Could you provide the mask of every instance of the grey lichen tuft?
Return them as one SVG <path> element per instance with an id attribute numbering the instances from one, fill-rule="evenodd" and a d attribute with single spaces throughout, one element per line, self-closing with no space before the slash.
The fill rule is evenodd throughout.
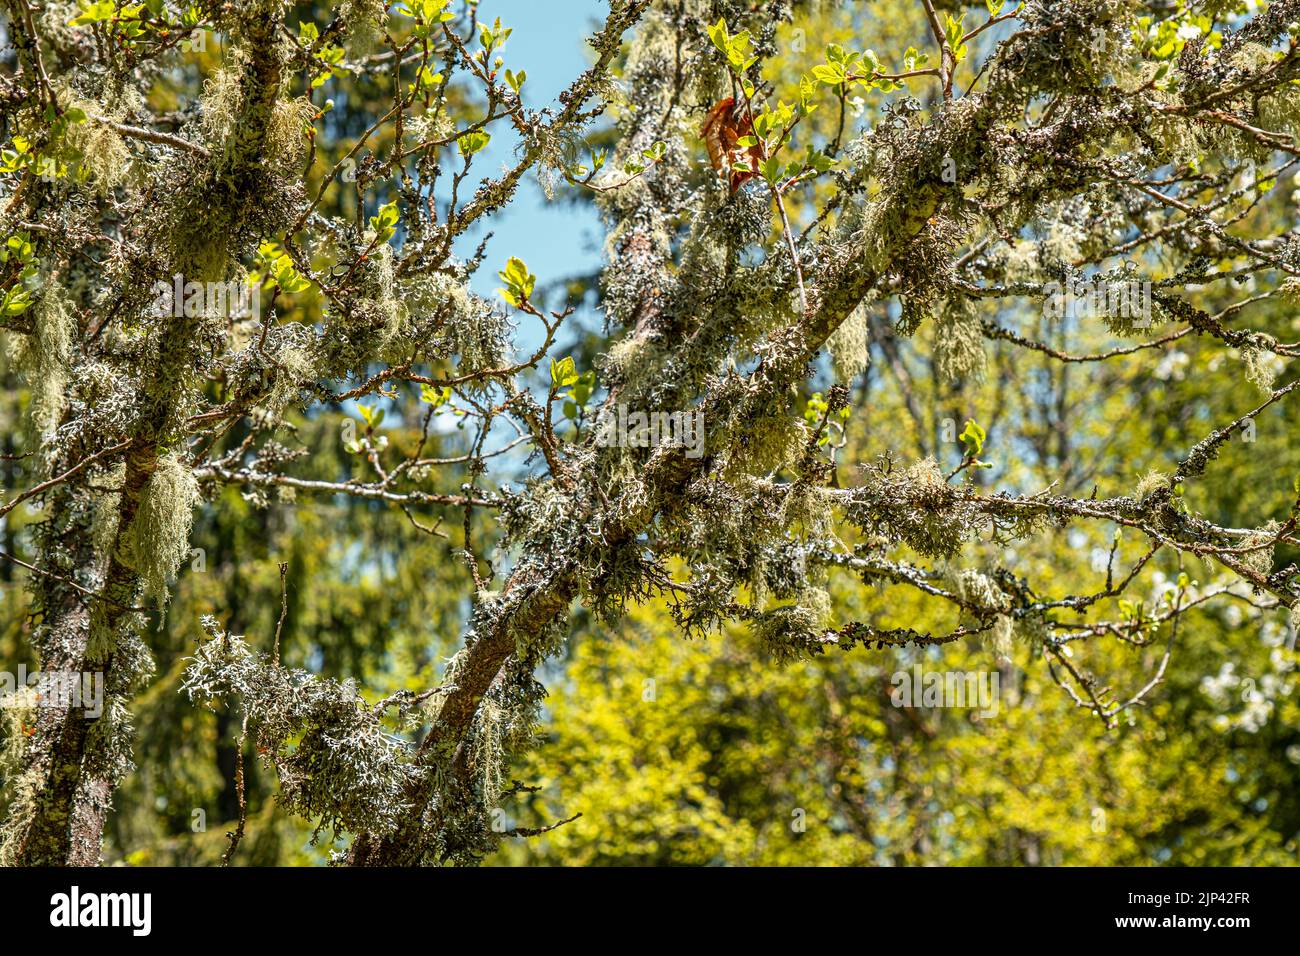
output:
<path id="1" fill-rule="evenodd" d="M 360 697 L 354 681 L 323 680 L 303 670 L 283 668 L 264 655 L 254 653 L 243 637 L 224 633 L 212 618 L 202 621 L 211 638 L 199 648 L 186 670 L 182 688 L 193 701 L 210 704 L 234 698 L 248 717 L 249 730 L 266 760 L 280 776 L 283 804 L 292 812 L 318 819 L 321 827 L 382 834 L 391 832 L 410 807 L 406 788 L 417 773 L 411 761 L 411 747 L 386 729 L 379 714 Z"/>
<path id="2" fill-rule="evenodd" d="M 0 866 L 18 865 L 17 837 L 26 831 L 36 812 L 37 795 L 44 782 L 42 775 L 37 768 L 26 763 L 28 736 L 27 729 L 35 725 L 36 715 L 36 702 L 32 688 L 25 688 L 10 697 L 0 709 L 0 739 L 4 742 L 0 750 L 0 776 L 5 782 L 4 826 L 0 828 Z"/>
<path id="3" fill-rule="evenodd" d="M 876 465 L 866 470 L 864 486 L 854 491 L 845 510 L 846 518 L 862 529 L 902 541 L 919 553 L 928 557 L 952 557 L 978 527 L 978 514 L 957 490 L 948 485 L 934 458 L 927 458 L 904 470 L 897 470 L 889 465 Z"/>
<path id="4" fill-rule="evenodd" d="M 306 134 L 318 110 L 307 97 L 298 97 L 293 99 L 278 101 L 274 106 L 267 130 L 264 154 L 272 168 L 287 174 L 301 166 L 308 152 L 308 139 Z"/>
<path id="5" fill-rule="evenodd" d="M 204 131 L 210 143 L 222 145 L 232 132 L 244 97 L 242 75 L 247 63 L 247 54 L 237 47 L 231 50 L 227 60 L 204 85 L 202 104 L 202 120 Z"/>

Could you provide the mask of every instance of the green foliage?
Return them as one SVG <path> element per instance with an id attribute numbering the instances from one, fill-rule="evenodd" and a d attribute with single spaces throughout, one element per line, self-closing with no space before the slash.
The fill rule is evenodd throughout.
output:
<path id="1" fill-rule="evenodd" d="M 400 217 L 396 199 L 381 206 L 376 215 L 370 218 L 369 223 L 371 230 L 375 233 L 375 243 L 387 243 L 395 233 Z"/>
<path id="2" fill-rule="evenodd" d="M 944 30 L 946 44 L 952 54 L 955 61 L 959 63 L 967 57 L 968 47 L 961 41 L 965 34 L 964 27 L 965 15 L 955 18 L 949 13 L 945 13 Z"/>
<path id="3" fill-rule="evenodd" d="M 506 268 L 497 274 L 505 286 L 498 290 L 506 301 L 517 308 L 527 303 L 535 287 L 536 276 L 530 273 L 523 261 L 514 256 L 507 260 Z M 554 368 L 551 375 L 554 382 Z M 572 360 L 568 359 L 569 364 L 572 365 Z"/>
<path id="4" fill-rule="evenodd" d="M 724 19 L 720 18 L 708 31 L 709 37 L 716 49 L 723 53 L 731 70 L 738 74 L 744 73 L 757 62 L 758 58 L 750 55 L 752 39 L 748 31 L 743 30 L 731 35 Z"/>
<path id="5" fill-rule="evenodd" d="M 959 441 L 964 443 L 967 458 L 976 458 L 981 453 L 986 436 L 985 430 L 973 419 L 967 419 L 962 432 L 957 436 Z"/>
<path id="6" fill-rule="evenodd" d="M 311 287 L 311 282 L 299 273 L 291 257 L 275 242 L 266 242 L 259 246 L 258 255 L 249 278 L 250 285 L 257 285 L 266 280 L 272 281 L 281 291 L 291 294 L 305 291 Z"/>
<path id="7" fill-rule="evenodd" d="M 1178 696 L 1112 733 L 1076 719 L 1077 710 L 1050 682 L 1015 670 L 1028 664 L 1026 650 L 1017 651 L 1015 668 L 1002 671 L 1001 705 L 996 716 L 980 720 L 966 710 L 902 708 L 890 704 L 891 676 L 914 670 L 988 670 L 992 663 L 979 648 L 928 654 L 899 651 L 871 658 L 821 658 L 776 669 L 755 656 L 752 642 L 734 629 L 705 642 L 684 643 L 667 633 L 666 609 L 646 608 L 612 636 L 583 631 L 568 666 L 570 680 L 553 691 L 546 747 L 530 757 L 517 773 L 545 784 L 543 792 L 510 808 L 510 817 L 527 827 L 583 814 L 538 842 L 502 848 L 499 863 L 559 865 L 1271 865 L 1292 863 L 1295 802 L 1275 788 L 1295 770 L 1270 732 L 1223 735 L 1213 725 L 1218 706 L 1197 688 L 1198 664 L 1170 675 Z M 919 609 L 906 601 L 893 614 L 904 619 Z M 1183 733 L 1167 733 L 1175 720 Z"/>
<path id="8" fill-rule="evenodd" d="M 480 130 L 466 132 L 457 139 L 457 145 L 461 153 L 467 160 L 475 154 L 485 148 L 491 140 L 490 134 Z"/>
<path id="9" fill-rule="evenodd" d="M 39 263 L 34 253 L 28 234 L 24 232 L 17 232 L 6 239 L 4 246 L 0 248 L 0 265 L 6 278 L 5 288 L 0 299 L 0 318 L 20 315 L 27 311 L 34 302 L 30 288 L 37 276 Z"/>

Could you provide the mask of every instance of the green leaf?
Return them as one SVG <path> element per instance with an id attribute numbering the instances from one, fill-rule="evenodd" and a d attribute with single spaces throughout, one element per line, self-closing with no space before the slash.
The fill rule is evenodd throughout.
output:
<path id="1" fill-rule="evenodd" d="M 376 242 L 385 243 L 392 237 L 400 217 L 396 199 L 380 207 L 376 216 L 371 217 L 369 221 L 370 227 L 376 232 Z"/>
<path id="2" fill-rule="evenodd" d="M 825 173 L 832 167 L 837 164 L 837 160 L 815 149 L 812 144 L 808 144 L 804 159 L 804 165 L 813 169 L 820 173 Z"/>
<path id="3" fill-rule="evenodd" d="M 443 73 L 434 73 L 422 64 L 417 72 L 416 80 L 407 86 L 410 91 L 429 92 L 436 88 L 444 79 Z"/>
<path id="4" fill-rule="evenodd" d="M 717 23 L 708 28 L 709 37 L 717 49 L 725 54 L 727 53 L 729 46 L 729 36 L 726 24 L 724 18 L 720 18 Z"/>
<path id="5" fill-rule="evenodd" d="M 480 130 L 462 134 L 457 140 L 458 148 L 462 156 L 467 158 L 480 151 L 487 146 L 491 138 L 490 134 Z"/>
<path id="6" fill-rule="evenodd" d="M 529 273 L 525 264 L 522 260 L 516 257 L 511 257 L 507 262 L 506 267 L 497 274 L 506 286 L 500 291 L 505 299 L 513 306 L 518 307 L 531 296 L 535 283 L 536 276 Z"/>
<path id="7" fill-rule="evenodd" d="M 580 376 L 577 382 L 572 386 L 571 393 L 573 400 L 580 406 L 585 407 L 595 389 L 596 375 L 595 370 L 589 370 Z"/>
<path id="8" fill-rule="evenodd" d="M 812 76 L 824 85 L 832 86 L 841 85 L 847 81 L 847 76 L 839 65 L 824 64 L 812 67 Z"/>
<path id="9" fill-rule="evenodd" d="M 32 304 L 31 294 L 17 285 L 6 290 L 0 302 L 0 316 L 9 317 L 21 314 L 27 310 Z"/>
<path id="10" fill-rule="evenodd" d="M 966 456 L 972 458 L 981 453 L 986 437 L 986 431 L 973 419 L 967 419 L 962 433 L 958 436 L 958 440 L 962 441 L 966 448 Z"/>
<path id="11" fill-rule="evenodd" d="M 84 5 L 81 13 L 68 22 L 72 26 L 79 26 L 112 20 L 118 13 L 115 3 L 111 0 L 100 0 L 100 2 L 94 2 Z"/>
<path id="12" fill-rule="evenodd" d="M 276 285 L 283 291 L 290 294 L 300 292 L 310 287 L 311 283 L 298 272 L 288 254 L 279 254 L 270 261 L 268 270 Z"/>
<path id="13" fill-rule="evenodd" d="M 950 13 L 945 13 L 945 33 L 947 43 L 956 61 L 960 62 L 966 56 L 967 48 L 961 41 L 965 31 L 963 23 L 965 14 L 958 18 L 954 18 Z"/>
<path id="14" fill-rule="evenodd" d="M 440 389 L 434 387 L 428 384 L 421 384 L 421 401 L 422 401 L 436 408 L 450 401 L 451 397 L 452 391 L 450 386 L 445 386 Z"/>
<path id="15" fill-rule="evenodd" d="M 550 377 L 553 388 L 564 388 L 577 382 L 579 377 L 574 360 L 570 355 L 557 362 L 552 358 L 550 368 Z"/>
<path id="16" fill-rule="evenodd" d="M 806 422 L 815 427 L 820 423 L 823 416 L 828 410 L 829 406 L 821 392 L 815 392 L 809 398 L 804 410 L 803 416 Z"/>

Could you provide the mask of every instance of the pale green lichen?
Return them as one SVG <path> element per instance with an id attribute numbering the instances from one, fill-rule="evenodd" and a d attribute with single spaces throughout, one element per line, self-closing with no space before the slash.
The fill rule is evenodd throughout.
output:
<path id="1" fill-rule="evenodd" d="M 124 483 L 126 471 L 126 462 L 118 462 L 96 483 L 101 490 L 95 493 L 94 512 L 92 522 L 92 539 L 97 554 L 105 554 L 110 552 L 117 538 L 120 516 L 120 492 Z"/>
<path id="2" fill-rule="evenodd" d="M 233 131 L 244 97 L 242 77 L 247 63 L 247 55 L 241 48 L 235 48 L 230 53 L 226 61 L 204 85 L 202 101 L 202 125 L 209 142 L 215 145 L 223 144 Z"/>
<path id="3" fill-rule="evenodd" d="M 276 101 L 267 127 L 264 154 L 275 169 L 288 173 L 298 170 L 305 161 L 308 151 L 308 138 L 307 133 L 317 113 L 317 109 L 307 97 L 298 97 L 293 99 Z"/>
<path id="4" fill-rule="evenodd" d="M 388 5 L 382 0 L 344 0 L 338 10 L 338 16 L 342 22 L 348 48 L 355 55 L 364 55 L 374 50 L 383 36 Z"/>
<path id="5" fill-rule="evenodd" d="M 313 371 L 312 358 L 307 350 L 293 347 L 287 347 L 276 355 L 276 365 L 274 383 L 264 403 L 264 408 L 273 419 L 278 419 L 290 403 L 300 394 L 300 382 L 310 380 Z"/>
<path id="6" fill-rule="evenodd" d="M 130 169 L 131 153 L 123 137 L 110 126 L 92 120 L 72 127 L 69 133 L 69 141 L 81 154 L 81 165 L 90 180 L 102 195 L 106 195 L 114 189 L 127 181 Z"/>
<path id="7" fill-rule="evenodd" d="M 975 508 L 961 498 L 947 482 L 935 458 L 926 458 L 905 469 L 875 466 L 864 471 L 864 483 L 851 494 L 845 508 L 845 516 L 857 526 L 903 542 L 924 556 L 949 558 L 956 554 L 963 542 L 977 531 L 978 514 Z"/>
<path id="8" fill-rule="evenodd" d="M 1251 345 L 1242 349 L 1240 353 L 1246 379 L 1264 395 L 1269 397 L 1273 392 L 1276 379 L 1281 369 L 1281 363 L 1272 352 L 1255 345 Z"/>
<path id="9" fill-rule="evenodd" d="M 144 585 L 146 597 L 155 598 L 160 605 L 167 603 L 168 583 L 189 553 L 189 536 L 193 518 L 193 511 L 200 499 L 198 482 L 189 466 L 178 455 L 167 455 L 158 460 L 156 468 L 145 485 L 135 517 L 124 536 L 123 547 L 127 561 L 139 574 Z"/>
<path id="10" fill-rule="evenodd" d="M 1151 470 L 1139 480 L 1135 490 L 1134 496 L 1140 503 L 1155 493 L 1168 487 L 1170 481 L 1169 476 L 1156 470 Z"/>
<path id="11" fill-rule="evenodd" d="M 859 303 L 828 339 L 827 344 L 831 356 L 833 371 L 840 382 L 849 383 L 870 364 L 866 303 Z"/>
<path id="12" fill-rule="evenodd" d="M 497 801 L 502 790 L 503 768 L 502 729 L 503 715 L 497 701 L 486 697 L 478 709 L 473 730 L 474 738 L 473 754 L 474 764 L 477 769 L 483 802 L 490 807 Z"/>
<path id="13" fill-rule="evenodd" d="M 949 301 L 936 327 L 935 340 L 935 358 L 936 370 L 941 380 L 952 383 L 971 378 L 978 382 L 983 380 L 986 363 L 981 327 L 978 315 L 973 305 L 965 297 Z"/>
<path id="14" fill-rule="evenodd" d="M 1243 550 L 1239 558 L 1242 564 L 1262 577 L 1271 573 L 1274 562 L 1275 543 L 1277 539 L 1279 524 L 1275 521 L 1270 521 L 1264 527 L 1240 540 L 1238 547 Z"/>
<path id="15" fill-rule="evenodd" d="M 61 283 L 49 277 L 44 283 L 40 299 L 35 309 L 31 335 L 14 335 L 9 342 L 9 357 L 23 373 L 31 389 L 30 430 L 37 443 L 42 443 L 53 434 L 64 411 L 72 346 L 76 332 L 75 319 Z"/>
<path id="16" fill-rule="evenodd" d="M 27 763 L 29 731 L 36 723 L 36 706 L 33 689 L 21 688 L 4 701 L 4 706 L 0 708 L 0 738 L 3 742 L 0 752 L 0 779 L 5 780 L 4 797 L 4 826 L 0 828 L 0 866 L 13 866 L 19 864 L 17 840 L 26 831 L 35 817 L 38 794 L 44 782 L 41 773 Z"/>
<path id="17" fill-rule="evenodd" d="M 804 424 L 781 411 L 773 410 L 746 423 L 726 449 L 724 475 L 733 480 L 745 475 L 763 476 L 788 466 L 800 457 L 808 439 L 808 430 Z"/>
<path id="18" fill-rule="evenodd" d="M 416 773 L 407 745 L 386 730 L 379 713 L 365 705 L 354 681 L 325 680 L 301 670 L 281 667 L 266 655 L 255 654 L 242 637 L 224 633 L 210 617 L 202 621 L 211 638 L 198 649 L 185 673 L 183 689 L 192 701 L 213 705 L 233 698 L 248 716 L 249 729 L 265 758 L 280 776 L 282 804 L 292 812 L 320 819 L 320 825 L 360 832 L 383 833 L 392 831 L 409 807 L 406 788 Z"/>

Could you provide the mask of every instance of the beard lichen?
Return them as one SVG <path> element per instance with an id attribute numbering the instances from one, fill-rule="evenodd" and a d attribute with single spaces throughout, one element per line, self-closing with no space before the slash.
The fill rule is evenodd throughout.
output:
<path id="1" fill-rule="evenodd" d="M 35 313 L 31 333 L 12 335 L 8 344 L 10 359 L 28 382 L 31 392 L 31 408 L 27 419 L 34 444 L 41 445 L 53 437 L 65 410 L 73 342 L 77 330 L 71 307 L 62 284 L 52 277 L 47 277 Z"/>
<path id="2" fill-rule="evenodd" d="M 947 303 L 936 326 L 935 335 L 935 362 L 937 374 L 941 381 L 955 383 L 970 378 L 978 382 L 983 380 L 986 362 L 980 319 L 974 305 L 966 297 L 955 297 Z"/>
<path id="3" fill-rule="evenodd" d="M 36 814 L 38 794 L 44 783 L 43 775 L 27 761 L 29 729 L 35 726 L 37 713 L 35 693 L 31 688 L 23 688 L 11 695 L 0 709 L 0 738 L 3 742 L 0 752 L 0 778 L 5 781 L 4 802 L 0 807 L 4 824 L 0 829 L 0 866 L 19 865 L 18 837 L 28 829 Z"/>
<path id="4" fill-rule="evenodd" d="M 208 142 L 219 149 L 233 132 L 244 98 L 243 76 L 248 64 L 248 55 L 239 47 L 235 47 L 229 53 L 225 61 L 204 85 L 201 104 L 202 126 Z"/>
<path id="5" fill-rule="evenodd" d="M 307 156 L 308 148 L 307 130 L 310 129 L 318 110 L 306 96 L 276 101 L 267 129 L 264 153 L 275 169 L 289 175 L 299 169 Z"/>
<path id="6" fill-rule="evenodd" d="M 1157 470 L 1151 470 L 1141 477 L 1136 486 L 1134 494 L 1134 499 L 1140 503 L 1157 493 L 1168 489 L 1170 481 L 1169 476 Z"/>
<path id="7" fill-rule="evenodd" d="M 1266 397 L 1272 395 L 1277 377 L 1283 368 L 1283 363 L 1273 352 L 1255 343 L 1241 349 L 1240 355 L 1244 368 L 1245 378 L 1259 390 Z"/>
<path id="8" fill-rule="evenodd" d="M 156 599 L 161 607 L 167 602 L 169 580 L 174 576 L 189 553 L 189 536 L 195 507 L 200 499 L 198 482 L 191 468 L 179 455 L 169 454 L 158 459 L 156 467 L 145 486 L 134 518 L 122 538 L 123 561 L 138 573 L 144 586 L 146 597 Z"/>
<path id="9" fill-rule="evenodd" d="M 958 490 L 948 485 L 938 464 L 933 458 L 926 458 L 903 470 L 893 469 L 892 464 L 874 465 L 864 471 L 864 483 L 850 494 L 845 509 L 846 518 L 864 531 L 901 541 L 923 556 L 949 558 L 955 555 L 963 543 L 977 529 L 977 514 L 974 507 L 963 499 Z"/>
<path id="10" fill-rule="evenodd" d="M 828 339 L 827 344 L 831 356 L 833 371 L 838 381 L 847 384 L 868 367 L 870 360 L 868 341 L 868 323 L 865 303 L 859 303 Z"/>

